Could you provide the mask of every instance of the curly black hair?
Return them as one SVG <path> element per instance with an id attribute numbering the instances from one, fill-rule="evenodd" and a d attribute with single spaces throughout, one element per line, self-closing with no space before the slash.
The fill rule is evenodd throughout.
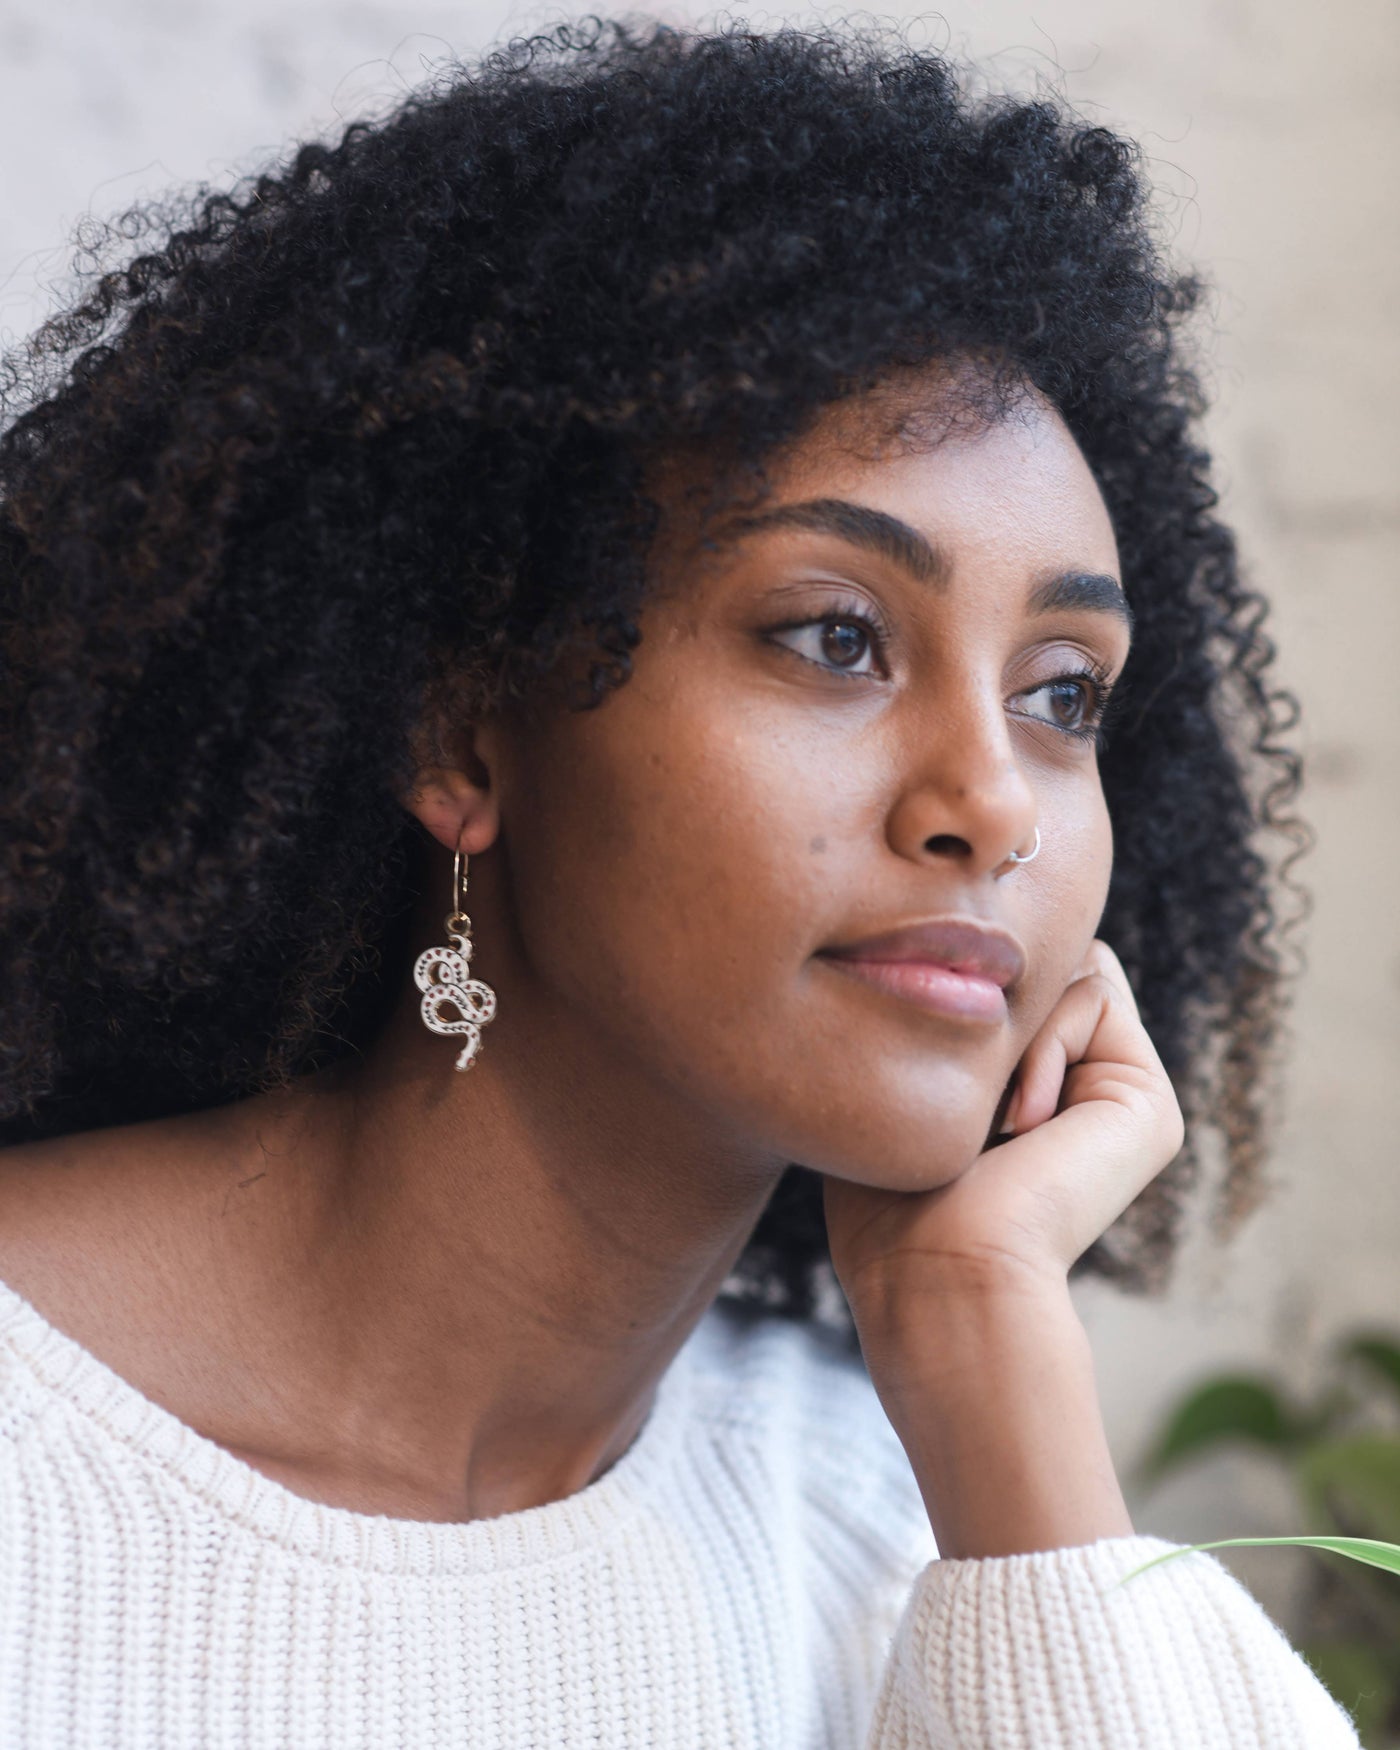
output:
<path id="1" fill-rule="evenodd" d="M 425 835 L 396 800 L 412 772 L 411 733 L 432 699 L 467 713 L 533 685 L 568 651 L 589 655 L 587 708 L 627 680 L 658 512 L 646 488 L 656 458 L 695 450 L 729 471 L 758 468 L 832 405 L 927 364 L 978 357 L 1051 398 L 1084 451 L 1110 509 L 1137 624 L 1123 711 L 1101 757 L 1118 852 L 1102 932 L 1121 957 L 1192 1125 L 1225 1140 L 1213 1221 L 1227 1233 L 1259 1196 L 1263 1071 L 1277 1038 L 1285 975 L 1274 879 L 1258 835 L 1272 828 L 1285 867 L 1304 833 L 1289 812 L 1299 767 L 1284 744 L 1293 702 L 1271 686 L 1263 601 L 1242 583 L 1197 431 L 1203 396 L 1181 340 L 1200 285 L 1164 264 L 1139 149 L 1052 97 L 974 96 L 963 72 L 883 26 L 684 31 L 647 20 L 586 17 L 446 69 L 395 109 L 236 187 L 138 207 L 109 226 L 68 304 L 5 361 L 0 470 L 0 957 L 0 1142 L 10 1143 L 224 1104 L 362 1051 L 388 1013 L 424 868 Z M 787 1316 L 809 1317 L 828 1265 L 817 1176 L 794 1166 L 782 1178 L 729 1290 Z M 1190 1147 L 1076 1264 L 1142 1292 L 1165 1282 L 1201 1157 Z"/>

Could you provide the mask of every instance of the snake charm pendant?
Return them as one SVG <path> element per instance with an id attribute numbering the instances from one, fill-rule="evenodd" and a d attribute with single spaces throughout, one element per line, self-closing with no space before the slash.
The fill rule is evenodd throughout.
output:
<path id="1" fill-rule="evenodd" d="M 455 1063 L 458 1070 L 469 1070 L 481 1046 L 481 1029 L 496 1013 L 496 994 L 490 986 L 470 976 L 472 946 L 469 934 L 470 923 L 461 912 L 449 919 L 449 934 L 455 946 L 429 948 L 419 955 L 414 967 L 415 983 L 424 994 L 421 1005 L 422 1022 L 431 1030 L 442 1035 L 464 1035 L 464 1043 Z M 445 1003 L 455 1008 L 461 1018 L 444 1018 L 440 1010 Z"/>

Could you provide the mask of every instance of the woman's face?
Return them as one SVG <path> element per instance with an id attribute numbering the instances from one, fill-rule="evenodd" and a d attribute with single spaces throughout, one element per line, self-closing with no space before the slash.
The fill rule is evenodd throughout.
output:
<path id="1" fill-rule="evenodd" d="M 1085 461 L 1056 412 L 1034 399 L 999 423 L 952 433 L 924 453 L 870 443 L 860 403 L 833 412 L 770 473 L 773 491 L 748 526 L 715 525 L 718 546 L 704 548 L 673 477 L 632 677 L 593 712 L 538 708 L 501 728 L 493 772 L 517 966 L 505 966 L 479 929 L 483 977 L 496 967 L 503 1011 L 513 991 L 601 1041 L 740 1148 L 867 1184 L 912 1191 L 946 1183 L 981 1151 L 1019 1057 L 1076 971 L 1105 904 L 1112 845 L 1092 734 L 1101 690 L 1121 671 L 1129 643 L 1110 519 Z M 1022 868 L 1007 859 L 1030 851 L 1038 828 L 1042 850 Z"/>

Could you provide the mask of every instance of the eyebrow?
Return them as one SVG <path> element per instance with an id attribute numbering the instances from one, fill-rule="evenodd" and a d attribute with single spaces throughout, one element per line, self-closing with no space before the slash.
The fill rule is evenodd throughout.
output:
<path id="1" fill-rule="evenodd" d="M 1111 575 L 1091 573 L 1064 573 L 1040 584 L 1032 591 L 1028 605 L 1032 614 L 1042 614 L 1069 609 L 1086 609 L 1112 614 L 1122 619 L 1130 631 L 1133 627 L 1134 616 L 1120 583 Z"/>
<path id="2" fill-rule="evenodd" d="M 902 521 L 876 509 L 850 501 L 826 498 L 782 505 L 768 511 L 732 518 L 718 539 L 722 542 L 769 528 L 794 527 L 835 536 L 874 553 L 905 570 L 922 583 L 937 587 L 946 581 L 947 565 L 941 554 L 923 535 Z"/>
<path id="3" fill-rule="evenodd" d="M 772 528 L 792 527 L 830 534 L 873 553 L 900 567 L 920 582 L 938 588 L 947 582 L 948 568 L 944 556 L 921 533 L 899 519 L 866 505 L 839 499 L 817 499 L 779 506 L 771 510 L 730 519 L 716 540 L 719 545 L 748 534 Z M 1072 608 L 1113 614 L 1131 629 L 1134 616 L 1119 581 L 1108 574 L 1067 572 L 1037 584 L 1028 601 L 1029 612 L 1039 615 Z"/>

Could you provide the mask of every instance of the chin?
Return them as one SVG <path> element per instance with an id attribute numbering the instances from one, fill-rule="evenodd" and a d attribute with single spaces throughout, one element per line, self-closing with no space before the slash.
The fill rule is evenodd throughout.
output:
<path id="1" fill-rule="evenodd" d="M 807 1148 L 790 1156 L 820 1173 L 874 1189 L 913 1194 L 935 1190 L 958 1179 L 984 1151 L 996 1109 L 996 1101 L 980 1103 L 976 1111 L 949 1111 L 946 1107 L 931 1117 L 925 1112 L 902 1115 L 886 1107 L 882 1122 L 871 1123 L 869 1112 L 860 1115 L 848 1130 L 844 1127 L 818 1141 L 807 1137 Z"/>
<path id="2" fill-rule="evenodd" d="M 970 1167 L 976 1157 L 975 1153 L 953 1159 L 912 1161 L 907 1164 L 885 1162 L 876 1170 L 866 1161 L 820 1169 L 832 1177 L 873 1190 L 912 1195 L 935 1191 L 954 1182 Z"/>
<path id="3" fill-rule="evenodd" d="M 763 1039 L 755 1040 L 751 1057 L 731 1057 L 711 1083 L 715 1106 L 727 1109 L 730 1133 L 743 1137 L 766 1158 L 797 1162 L 813 1171 L 857 1184 L 913 1193 L 935 1189 L 959 1177 L 985 1149 L 1017 1057 L 1014 1040 L 979 1041 L 975 1050 L 930 1050 L 928 1041 L 891 1041 L 846 1032 L 837 1040 L 790 1028 L 786 1036 L 793 1040 L 778 1074 L 752 1072 L 762 1064 Z"/>

